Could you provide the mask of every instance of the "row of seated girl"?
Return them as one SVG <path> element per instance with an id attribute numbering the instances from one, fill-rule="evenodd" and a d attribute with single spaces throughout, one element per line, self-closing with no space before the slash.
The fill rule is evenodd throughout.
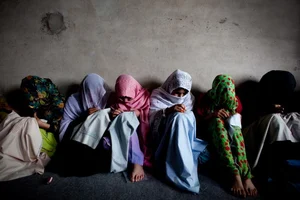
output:
<path id="1" fill-rule="evenodd" d="M 71 95 L 66 101 L 51 80 L 34 76 L 28 76 L 22 80 L 21 88 L 27 99 L 28 105 L 34 118 L 19 116 L 16 110 L 11 112 L 0 125 L 0 138 L 3 157 L 0 161 L 1 180 L 9 180 L 23 176 L 29 172 L 41 173 L 48 161 L 47 157 L 52 156 L 54 150 L 49 150 L 50 143 L 54 146 L 55 140 L 59 141 L 59 146 L 67 145 L 69 141 L 76 142 L 76 148 L 80 145 L 93 151 L 100 150 L 109 154 L 109 163 L 109 172 L 120 172 L 130 168 L 130 180 L 134 182 L 144 179 L 144 168 L 154 169 L 169 181 L 181 189 L 199 194 L 200 186 L 198 178 L 198 163 L 204 163 L 210 157 L 209 150 L 216 155 L 217 163 L 228 172 L 230 179 L 228 183 L 234 195 L 239 196 L 257 196 L 257 191 L 251 180 L 252 176 L 250 167 L 247 157 L 241 126 L 241 117 L 242 105 L 235 93 L 235 87 L 233 79 L 227 75 L 219 75 L 214 79 L 211 90 L 199 97 L 195 107 L 195 97 L 191 94 L 192 78 L 188 73 L 180 70 L 175 70 L 160 87 L 150 92 L 144 88 L 130 75 L 120 75 L 116 81 L 115 94 L 98 74 L 89 74 L 83 79 L 79 92 Z M 12 129 L 22 135 L 18 140 L 14 139 L 16 145 L 23 144 L 21 151 L 12 150 L 12 134 L 8 134 Z M 196 137 L 196 120 L 194 114 L 195 112 L 199 120 L 197 126 L 204 133 L 203 140 Z M 17 161 L 19 168 L 12 171 L 9 165 L 17 166 Z M 21 131 L 20 122 L 25 127 Z M 24 136 L 29 137 L 29 140 L 24 141 Z M 28 163 L 20 164 L 20 159 Z M 6 110 L 15 110 L 8 106 Z M 15 171 L 21 171 L 25 169 L 23 174 Z M 40 154 L 40 145 L 43 149 Z M 72 152 L 76 149 L 68 149 Z M 13 158 L 19 158 L 16 162 Z"/>

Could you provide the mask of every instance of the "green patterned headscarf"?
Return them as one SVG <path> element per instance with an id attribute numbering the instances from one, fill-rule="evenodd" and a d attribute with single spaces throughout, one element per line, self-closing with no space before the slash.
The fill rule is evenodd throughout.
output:
<path id="1" fill-rule="evenodd" d="M 211 105 L 211 110 L 214 111 L 218 108 L 223 108 L 230 112 L 232 114 L 234 114 L 238 105 L 235 92 L 235 87 L 233 79 L 228 75 L 219 75 L 215 77 L 215 78 L 212 85 L 212 89 L 208 92 L 208 95 L 213 102 L 212 107 Z"/>

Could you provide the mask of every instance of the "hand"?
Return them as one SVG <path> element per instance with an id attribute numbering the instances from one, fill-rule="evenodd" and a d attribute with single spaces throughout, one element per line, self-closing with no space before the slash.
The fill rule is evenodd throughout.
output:
<path id="1" fill-rule="evenodd" d="M 116 109 L 112 107 L 111 108 L 111 112 L 110 112 L 112 117 L 114 118 L 120 114 L 123 113 L 123 110 L 119 109 L 121 108 Z"/>
<path id="2" fill-rule="evenodd" d="M 140 115 L 140 111 L 138 110 L 131 110 L 134 111 L 134 112 L 138 118 Z"/>
<path id="3" fill-rule="evenodd" d="M 177 104 L 171 107 L 166 109 L 166 114 L 169 114 L 175 112 L 182 112 L 182 113 L 186 111 L 186 108 L 184 104 Z"/>
<path id="4" fill-rule="evenodd" d="M 88 115 L 90 115 L 98 111 L 100 109 L 96 108 L 89 108 L 88 111 Z"/>
<path id="5" fill-rule="evenodd" d="M 34 113 L 34 117 L 37 121 L 39 127 L 46 130 L 50 128 L 50 124 L 44 122 L 38 118 L 36 112 Z"/>
<path id="6" fill-rule="evenodd" d="M 230 113 L 228 113 L 225 109 L 221 109 L 219 110 L 214 112 L 213 115 L 216 117 L 220 118 L 225 119 L 229 117 L 230 117 Z"/>
<path id="7" fill-rule="evenodd" d="M 284 107 L 279 104 L 273 104 L 272 107 L 272 112 L 275 113 L 282 113 L 280 114 L 284 113 Z"/>

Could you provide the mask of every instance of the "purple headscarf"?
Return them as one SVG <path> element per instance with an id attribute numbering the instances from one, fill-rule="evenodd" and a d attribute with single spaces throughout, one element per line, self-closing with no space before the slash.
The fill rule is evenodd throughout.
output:
<path id="1" fill-rule="evenodd" d="M 111 90 L 105 82 L 103 78 L 96 74 L 92 73 L 86 76 L 82 82 L 80 91 L 77 93 L 71 95 L 68 99 L 65 105 L 63 117 L 61 121 L 59 139 L 61 141 L 70 123 L 76 119 L 84 115 L 89 108 L 93 108 L 104 109 L 106 106 L 107 101 L 111 92 Z"/>

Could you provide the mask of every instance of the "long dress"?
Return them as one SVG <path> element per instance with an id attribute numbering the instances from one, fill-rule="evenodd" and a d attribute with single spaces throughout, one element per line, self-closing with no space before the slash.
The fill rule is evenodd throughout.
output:
<path id="1" fill-rule="evenodd" d="M 44 173 L 44 166 L 46 166 L 50 159 L 46 153 L 41 152 L 42 144 L 42 139 L 37 122 L 35 118 L 27 117 L 21 117 L 16 113 L 13 110 L 2 122 L 0 125 L 0 181 L 4 181 L 11 180 L 31 175 L 35 173 L 42 174 Z"/>
<path id="2" fill-rule="evenodd" d="M 155 164 L 157 169 L 163 172 L 163 174 L 167 180 L 179 188 L 183 190 L 195 193 L 200 193 L 200 183 L 198 177 L 198 158 L 201 153 L 205 152 L 207 144 L 206 142 L 200 139 L 196 138 L 196 122 L 192 110 L 194 102 L 194 97 L 190 92 L 192 82 L 189 74 L 180 70 L 175 70 L 169 77 L 163 85 L 152 92 L 151 98 L 150 116 L 151 128 L 151 132 L 153 136 L 153 140 L 155 152 Z M 187 110 L 183 113 L 176 112 L 165 116 L 164 111 L 167 108 L 177 104 L 184 104 Z M 183 88 L 189 92 L 182 97 L 176 97 L 171 94 L 176 88 Z"/>

